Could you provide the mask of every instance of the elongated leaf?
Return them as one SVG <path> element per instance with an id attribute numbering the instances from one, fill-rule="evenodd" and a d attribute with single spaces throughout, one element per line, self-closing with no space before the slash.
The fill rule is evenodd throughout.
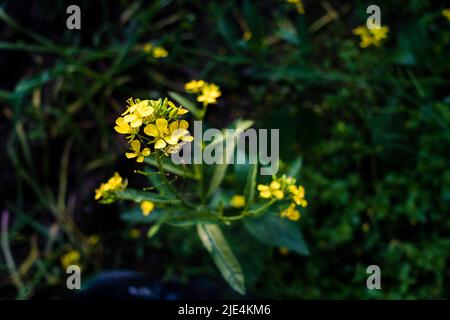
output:
<path id="1" fill-rule="evenodd" d="M 197 179 L 194 173 L 186 167 L 185 167 L 181 165 L 176 165 L 169 160 L 167 161 L 163 161 L 163 167 L 166 172 L 174 174 L 183 177 L 193 179 Z M 157 167 L 157 162 L 155 158 L 151 157 L 146 157 L 144 161 L 148 164 Z"/>
<path id="2" fill-rule="evenodd" d="M 155 203 L 166 204 L 178 204 L 179 200 L 171 198 L 166 198 L 150 192 L 137 190 L 135 189 L 128 188 L 124 190 L 115 192 L 117 197 L 122 200 L 130 200 L 139 203 L 143 201 L 151 201 Z"/>
<path id="3" fill-rule="evenodd" d="M 234 155 L 234 150 L 236 146 L 236 140 L 239 135 L 245 130 L 249 128 L 254 122 L 247 120 L 239 120 L 235 122 L 234 133 L 230 136 L 227 137 L 225 133 L 222 135 L 225 138 L 215 140 L 212 144 L 222 143 L 224 139 L 226 143 L 226 147 L 224 151 L 224 163 L 216 165 L 211 179 L 210 186 L 208 192 L 208 196 L 212 195 L 215 192 L 222 182 L 227 170 L 229 162 Z"/>
<path id="4" fill-rule="evenodd" d="M 244 220 L 244 225 L 247 231 L 258 240 L 268 245 L 278 247 L 285 247 L 302 255 L 309 255 L 309 250 L 297 224 L 294 222 L 280 217 L 278 213 L 268 212 L 257 218 L 249 218 Z"/>
<path id="5" fill-rule="evenodd" d="M 258 166 L 258 164 L 251 164 L 250 166 L 250 170 L 248 174 L 247 180 L 244 192 L 245 202 L 246 209 L 253 202 L 255 191 L 256 185 L 256 181 Z"/>
<path id="6" fill-rule="evenodd" d="M 201 114 L 201 110 L 200 110 L 196 107 L 194 103 L 193 103 L 189 100 L 176 92 L 170 91 L 168 93 L 171 98 L 172 98 L 182 106 L 191 112 L 196 118 L 200 118 Z"/>
<path id="7" fill-rule="evenodd" d="M 198 224 L 197 229 L 199 237 L 205 247 L 212 257 L 225 280 L 229 283 L 232 288 L 241 294 L 245 294 L 245 279 L 240 265 L 223 235 L 223 234 L 219 226 L 215 224 Z"/>
<path id="8" fill-rule="evenodd" d="M 288 176 L 295 177 L 293 178 L 298 178 L 302 167 L 303 161 L 301 156 L 298 156 L 291 164 L 288 172 Z"/>

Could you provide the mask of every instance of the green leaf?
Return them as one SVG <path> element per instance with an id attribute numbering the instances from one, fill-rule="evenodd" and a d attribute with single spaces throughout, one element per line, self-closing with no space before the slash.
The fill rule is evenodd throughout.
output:
<path id="1" fill-rule="evenodd" d="M 170 160 L 168 161 L 163 160 L 162 165 L 165 171 L 176 175 L 179 176 L 196 180 L 197 178 L 193 172 L 186 167 L 181 165 L 177 165 L 171 162 Z M 146 163 L 156 167 L 158 166 L 156 159 L 153 157 L 146 157 L 144 161 Z"/>
<path id="2" fill-rule="evenodd" d="M 218 143 L 223 143 L 224 139 L 226 145 L 224 157 L 224 163 L 216 165 L 212 176 L 210 186 L 208 192 L 208 196 L 211 196 L 217 189 L 221 184 L 225 176 L 228 166 L 228 164 L 234 155 L 234 150 L 236 146 L 237 138 L 242 132 L 250 127 L 253 123 L 253 121 L 247 120 L 237 120 L 235 123 L 234 133 L 228 137 L 226 135 L 226 131 L 223 131 L 222 138 L 214 140 L 210 146 L 214 145 Z"/>
<path id="3" fill-rule="evenodd" d="M 172 91 L 168 91 L 168 95 L 176 101 L 182 106 L 191 112 L 196 118 L 200 118 L 201 116 L 201 110 L 200 110 L 196 107 L 194 103 L 193 103 L 189 100 L 181 95 L 177 93 Z"/>
<path id="4" fill-rule="evenodd" d="M 282 218 L 277 214 L 273 212 L 267 212 L 261 216 L 254 218 L 250 218 L 244 219 L 244 226 L 249 233 L 258 240 L 268 245 L 276 247 L 285 247 L 302 255 L 309 255 L 309 250 L 307 245 L 298 226 L 295 222 Z"/>
<path id="5" fill-rule="evenodd" d="M 130 200 L 139 203 L 143 201 L 151 201 L 155 203 L 164 204 L 179 204 L 180 202 L 179 200 L 162 197 L 154 193 L 143 191 L 138 190 L 130 188 L 124 190 L 115 192 L 117 197 L 122 200 Z"/>
<path id="6" fill-rule="evenodd" d="M 250 167 L 250 171 L 249 171 L 245 188 L 244 193 L 245 200 L 245 204 L 246 208 L 253 202 L 255 191 L 256 185 L 256 181 L 258 166 L 257 162 L 256 164 L 252 164 Z"/>
<path id="7" fill-rule="evenodd" d="M 219 226 L 215 224 L 198 224 L 197 229 L 199 237 L 205 247 L 213 259 L 225 280 L 229 283 L 232 288 L 241 294 L 245 294 L 245 279 L 240 265 L 223 235 L 223 234 Z"/>
<path id="8" fill-rule="evenodd" d="M 298 178 L 302 167 L 303 161 L 301 156 L 300 156 L 296 158 L 291 164 L 288 172 L 287 175 L 294 178 Z"/>

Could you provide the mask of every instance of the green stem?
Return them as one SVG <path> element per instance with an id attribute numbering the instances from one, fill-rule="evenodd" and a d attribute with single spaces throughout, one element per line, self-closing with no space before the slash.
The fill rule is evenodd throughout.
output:
<path id="1" fill-rule="evenodd" d="M 278 200 L 277 199 L 273 199 L 264 205 L 254 210 L 248 212 L 248 214 L 253 216 L 255 217 L 259 216 L 262 212 L 268 208 L 274 203 Z"/>
<path id="2" fill-rule="evenodd" d="M 165 183 L 174 195 L 184 204 L 189 207 L 194 208 L 195 208 L 195 205 L 194 205 L 178 192 L 174 186 L 173 186 L 167 178 L 166 173 L 162 165 L 161 157 L 160 155 L 156 155 L 157 164 L 158 164 L 159 171 Z"/>

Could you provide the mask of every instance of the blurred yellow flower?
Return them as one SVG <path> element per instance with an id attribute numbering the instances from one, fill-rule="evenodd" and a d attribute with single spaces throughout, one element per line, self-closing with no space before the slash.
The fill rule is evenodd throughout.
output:
<path id="1" fill-rule="evenodd" d="M 112 192 L 124 189 L 126 186 L 126 181 L 116 172 L 106 183 L 102 183 L 99 188 L 95 190 L 95 199 L 98 200 L 102 198 L 106 201 L 108 201 L 108 198 Z"/>
<path id="2" fill-rule="evenodd" d="M 449 20 L 450 22 L 450 8 L 449 8 L 442 10 L 442 15 L 448 19 L 446 20 Z"/>
<path id="3" fill-rule="evenodd" d="M 93 235 L 89 237 L 88 236 L 86 243 L 87 241 L 88 246 L 95 246 L 99 241 L 99 236 L 97 235 Z"/>
<path id="4" fill-rule="evenodd" d="M 234 195 L 231 199 L 230 203 L 231 207 L 236 208 L 241 208 L 245 206 L 245 200 L 244 196 L 240 195 Z"/>
<path id="5" fill-rule="evenodd" d="M 293 201 L 298 205 L 305 207 L 307 206 L 307 201 L 304 199 L 305 195 L 305 190 L 303 186 L 290 185 L 287 190 L 291 193 Z"/>
<path id="6" fill-rule="evenodd" d="M 158 58 L 163 58 L 167 57 L 169 53 L 168 52 L 164 47 L 160 46 L 154 46 L 150 43 L 146 43 L 142 48 L 145 53 L 151 54 L 153 58 L 160 59 Z"/>
<path id="7" fill-rule="evenodd" d="M 287 247 L 280 247 L 279 249 L 279 253 L 284 256 L 288 255 L 290 251 L 289 250 Z"/>
<path id="8" fill-rule="evenodd" d="M 143 148 L 141 151 L 141 144 L 139 140 L 134 140 L 130 142 L 130 147 L 133 152 L 129 152 L 125 153 L 126 157 L 130 159 L 131 158 L 136 158 L 136 162 L 142 163 L 144 160 L 144 158 L 150 155 L 150 149 L 148 148 Z"/>
<path id="9" fill-rule="evenodd" d="M 142 213 L 145 216 L 147 216 L 153 211 L 154 207 L 154 203 L 150 201 L 143 201 L 140 206 Z"/>
<path id="10" fill-rule="evenodd" d="M 249 41 L 252 37 L 252 33 L 250 31 L 246 30 L 243 35 L 243 37 L 242 37 L 244 41 Z"/>
<path id="11" fill-rule="evenodd" d="M 291 219 L 289 220 L 296 221 L 300 219 L 300 213 L 297 209 L 296 211 L 296 207 L 295 203 L 291 203 L 289 207 L 281 212 L 281 217 Z"/>
<path id="12" fill-rule="evenodd" d="M 186 92 L 191 93 L 197 93 L 201 91 L 205 84 L 205 81 L 203 80 L 191 80 L 191 81 L 185 84 L 184 88 Z"/>
<path id="13" fill-rule="evenodd" d="M 198 102 L 203 102 L 204 105 L 213 104 L 217 103 L 217 98 L 221 96 L 221 92 L 219 87 L 212 83 L 204 85 L 201 91 L 201 95 L 198 96 L 197 99 Z"/>
<path id="14" fill-rule="evenodd" d="M 154 58 L 159 59 L 159 58 L 163 58 L 167 57 L 169 53 L 168 52 L 164 47 L 160 46 L 154 48 L 152 53 Z"/>
<path id="15" fill-rule="evenodd" d="M 360 36 L 361 40 L 359 44 L 361 48 L 366 48 L 372 45 L 379 47 L 385 38 L 386 40 L 389 29 L 387 26 L 380 26 L 376 28 L 370 28 L 370 29 L 365 26 L 359 26 L 353 30 L 353 34 Z"/>
<path id="16" fill-rule="evenodd" d="M 135 228 L 131 229 L 129 232 L 129 236 L 134 239 L 138 238 L 139 237 L 141 233 L 139 229 Z"/>
<path id="17" fill-rule="evenodd" d="M 71 250 L 61 257 L 61 263 L 64 268 L 65 269 L 66 269 L 71 265 L 79 265 L 80 259 L 80 253 L 76 250 Z"/>
<path id="18" fill-rule="evenodd" d="M 298 13 L 300 14 L 304 14 L 305 12 L 303 2 L 302 0 L 287 0 L 287 2 L 295 5 Z"/>

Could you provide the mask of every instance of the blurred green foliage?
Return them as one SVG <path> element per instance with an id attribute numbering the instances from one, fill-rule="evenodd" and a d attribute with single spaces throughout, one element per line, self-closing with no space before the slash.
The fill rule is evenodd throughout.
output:
<path id="1" fill-rule="evenodd" d="M 450 23 L 441 13 L 446 1 L 380 1 L 382 24 L 390 27 L 388 38 L 382 47 L 361 48 L 351 29 L 365 23 L 367 1 L 304 1 L 306 14 L 301 16 L 287 1 L 164 1 L 81 1 L 82 31 L 70 31 L 65 28 L 65 1 L 4 1 L 0 8 L 1 125 L 0 129 L 2 206 L 11 215 L 8 236 L 2 238 L 3 255 L 10 250 L 15 261 L 13 266 L 0 259 L 0 291 L 2 297 L 65 296 L 60 257 L 69 250 L 79 249 L 86 272 L 91 275 L 103 269 L 124 268 L 144 271 L 163 279 L 177 279 L 188 283 L 190 278 L 206 274 L 226 287 L 200 246 L 194 229 L 163 228 L 150 240 L 139 221 L 120 220 L 128 208 L 98 206 L 93 199 L 93 189 L 116 170 L 143 186 L 145 178 L 133 174 L 133 169 L 122 155 L 123 142 L 113 132 L 112 125 L 127 97 L 165 96 L 169 90 L 181 92 L 184 82 L 201 77 L 221 85 L 224 99 L 209 110 L 209 122 L 223 128 L 239 116 L 256 120 L 256 127 L 281 129 L 281 155 L 287 164 L 302 157 L 300 180 L 305 185 L 309 205 L 299 222 L 311 254 L 306 257 L 261 246 L 233 225 L 226 231 L 244 268 L 250 296 L 268 298 L 373 298 L 406 299 L 449 298 L 450 210 L 450 114 L 449 75 Z M 366 290 L 366 266 L 373 264 L 381 266 L 383 290 Z M 150 59 L 136 46 L 150 41 L 168 48 L 169 56 L 161 60 Z M 97 245 L 88 239 L 95 234 L 100 236 Z M 13 270 L 19 275 L 19 281 L 14 281 Z"/>

